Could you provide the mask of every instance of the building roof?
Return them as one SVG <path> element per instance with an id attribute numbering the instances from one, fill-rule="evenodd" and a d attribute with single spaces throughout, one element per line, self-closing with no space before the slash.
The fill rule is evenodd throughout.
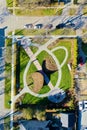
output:
<path id="1" fill-rule="evenodd" d="M 83 110 L 85 111 L 82 111 L 82 116 L 81 121 L 82 119 L 81 123 L 81 126 L 86 127 L 87 127 L 87 110 Z"/>
<path id="2" fill-rule="evenodd" d="M 65 113 L 61 113 L 61 119 L 62 127 L 69 128 L 70 127 L 74 127 L 75 121 L 75 114 L 73 113 L 67 113 L 69 114 Z"/>
<path id="3" fill-rule="evenodd" d="M 49 126 L 48 128 L 47 126 L 50 121 L 41 121 L 33 120 L 27 121 L 25 120 L 20 122 L 20 127 L 25 129 L 22 130 L 49 130 Z"/>

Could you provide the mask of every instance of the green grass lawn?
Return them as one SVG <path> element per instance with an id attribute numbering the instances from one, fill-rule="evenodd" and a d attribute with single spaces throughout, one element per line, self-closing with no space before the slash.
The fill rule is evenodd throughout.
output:
<path id="1" fill-rule="evenodd" d="M 42 66 L 44 60 L 49 57 L 49 55 L 44 49 L 37 57 L 38 60 L 41 66 Z"/>
<path id="2" fill-rule="evenodd" d="M 63 46 L 67 48 L 68 52 L 68 59 L 70 59 L 71 55 L 71 43 L 70 39 L 68 40 L 69 39 L 64 40 L 66 39 L 62 40 L 61 39 L 58 43 L 58 46 Z"/>
<path id="3" fill-rule="evenodd" d="M 56 29 L 52 30 L 40 29 L 19 29 L 15 31 L 15 35 L 19 35 L 28 36 L 36 35 L 37 36 L 41 36 L 42 35 L 43 36 L 47 34 L 45 33 L 49 33 L 49 35 L 76 35 L 76 31 L 72 29 L 67 28 L 69 29 L 65 28 L 63 29 Z M 9 34 L 10 36 L 12 32 L 10 32 Z"/>
<path id="4" fill-rule="evenodd" d="M 13 0 L 6 0 L 7 4 L 8 7 L 12 7 L 13 5 Z"/>
<path id="5" fill-rule="evenodd" d="M 64 29 L 56 29 L 52 31 L 48 32 L 52 35 L 75 35 L 76 33 L 76 31 L 72 29 L 67 28 L 69 29 L 66 28 Z"/>
<path id="6" fill-rule="evenodd" d="M 69 58 L 70 60 L 71 54 L 71 42 L 66 40 L 67 41 L 61 40 L 60 40 L 58 44 L 58 46 L 63 46 L 67 48 L 69 56 L 68 54 L 68 58 L 65 64 L 62 68 L 62 77 L 59 88 L 61 88 L 65 90 L 69 89 L 71 86 L 71 82 L 72 78 L 71 80 L 71 75 L 67 65 Z M 65 57 L 64 54 L 65 56 L 65 51 L 62 49 L 54 51 L 55 56 L 56 56 L 59 61 L 60 65 L 62 63 Z"/>
<path id="7" fill-rule="evenodd" d="M 66 63 L 62 68 L 62 77 L 59 88 L 63 88 L 61 89 L 66 90 L 70 89 L 71 85 L 71 79 L 72 81 L 71 76 L 71 75 L 67 65 Z"/>
<path id="8" fill-rule="evenodd" d="M 9 102 L 11 98 L 11 81 L 10 77 L 8 78 L 6 78 L 5 83 L 5 100 L 4 98 L 5 102 L 4 101 L 5 104 L 5 108 L 10 108 L 10 106 Z"/>
<path id="9" fill-rule="evenodd" d="M 37 71 L 37 69 L 34 65 L 32 62 L 28 70 L 26 80 L 27 81 L 27 85 L 28 85 L 31 90 L 33 86 L 33 80 L 31 76 L 31 74 Z"/>
<path id="10" fill-rule="evenodd" d="M 29 60 L 29 57 L 28 56 L 22 47 L 20 47 L 20 88 L 21 88 L 25 87 L 23 85 L 23 77 L 24 71 Z"/>
<path id="11" fill-rule="evenodd" d="M 16 48 L 16 43 L 14 43 L 14 51 L 15 53 L 12 54 L 12 48 L 11 50 L 12 45 L 11 47 L 12 43 L 12 39 L 7 39 L 6 42 L 6 52 L 9 47 L 10 51 L 7 52 L 5 58 L 5 77 L 6 75 L 5 84 L 5 106 L 6 108 L 10 108 L 10 106 L 9 102 L 11 99 L 11 84 L 12 76 L 11 78 L 12 74 L 12 63 L 11 65 L 12 61 L 12 56 L 14 56 L 14 67 L 13 65 L 14 69 L 14 95 L 16 91 L 16 51 L 17 51 Z"/>
<path id="12" fill-rule="evenodd" d="M 56 50 L 54 53 L 56 56 L 60 64 L 62 63 L 65 57 L 65 51 L 62 49 L 58 49 L 60 50 Z"/>
<path id="13" fill-rule="evenodd" d="M 67 39 L 61 40 L 60 38 L 60 40 L 53 44 L 52 42 L 52 44 L 48 46 L 48 49 L 52 50 L 53 49 L 59 46 L 63 46 L 67 48 L 69 57 L 68 56 L 68 60 L 71 56 L 71 42 L 69 38 L 69 40 Z M 55 51 L 57 54 L 56 55 L 59 60 L 60 64 L 64 58 L 65 51 L 62 49 L 58 49 L 60 50 Z M 59 54 L 59 57 L 58 55 Z M 57 52 L 58 52 L 58 53 L 57 53 Z"/>
<path id="14" fill-rule="evenodd" d="M 32 35 L 40 35 L 45 33 L 45 30 L 43 29 L 19 29 L 17 30 L 16 30 L 15 34 L 18 35 L 23 35 L 27 36 Z"/>
<path id="15" fill-rule="evenodd" d="M 58 73 L 57 71 L 55 72 L 54 73 L 50 75 L 50 81 L 52 82 L 53 86 L 55 86 L 57 81 Z"/>
<path id="16" fill-rule="evenodd" d="M 70 8 L 69 13 L 69 15 L 75 15 L 76 11 L 76 9 L 74 8 Z"/>
<path id="17" fill-rule="evenodd" d="M 35 97 L 31 95 L 28 93 L 26 93 L 23 98 L 22 103 L 25 104 L 37 104 L 39 106 L 40 105 L 42 107 L 46 107 L 44 106 L 48 103 L 48 99 L 46 98 L 41 98 Z"/>
<path id="18" fill-rule="evenodd" d="M 87 4 L 83 9 L 83 14 L 84 12 L 87 17 Z"/>
<path id="19" fill-rule="evenodd" d="M 6 0 L 7 4 L 7 7 L 13 7 L 13 1 L 14 3 L 17 8 L 18 4 L 18 0 Z"/>
<path id="20" fill-rule="evenodd" d="M 23 15 L 36 16 L 47 16 L 60 15 L 62 14 L 62 9 L 57 9 L 57 13 L 55 9 L 56 8 L 46 8 L 42 9 L 44 8 L 41 9 L 37 8 L 39 9 L 28 10 L 30 9 L 25 9 L 19 8 L 21 9 L 16 9 L 15 11 L 16 15 Z"/>
<path id="21" fill-rule="evenodd" d="M 4 120 L 4 130 L 10 130 L 10 117 L 6 117 Z"/>
<path id="22" fill-rule="evenodd" d="M 10 108 L 10 106 L 9 102 L 11 98 L 11 63 L 9 62 L 8 64 L 6 61 L 5 66 L 5 73 L 6 77 L 5 82 L 5 100 L 4 98 L 5 102 L 4 100 L 5 106 L 5 108 Z M 6 50 L 8 47 L 11 48 L 12 41 L 10 40 L 12 39 L 6 39 Z M 6 55 L 7 57 L 9 56 L 7 55 Z M 10 54 L 9 53 L 9 55 L 10 55 Z M 5 56 L 5 58 L 6 58 L 6 57 Z"/>

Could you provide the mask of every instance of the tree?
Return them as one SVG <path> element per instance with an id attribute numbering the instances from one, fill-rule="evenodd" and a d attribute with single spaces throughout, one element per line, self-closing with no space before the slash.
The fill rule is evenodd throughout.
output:
<path id="1" fill-rule="evenodd" d="M 43 110 L 44 111 L 40 110 L 36 110 L 36 113 L 35 114 L 37 119 L 40 120 L 46 120 L 45 111 Z"/>
<path id="2" fill-rule="evenodd" d="M 36 6 L 45 5 L 47 5 L 54 2 L 54 0 L 16 0 L 16 3 L 19 3 L 19 5 L 26 7 L 32 8 Z"/>
<path id="3" fill-rule="evenodd" d="M 74 4 L 77 4 L 78 2 L 78 0 L 74 0 Z"/>
<path id="4" fill-rule="evenodd" d="M 23 118 L 29 120 L 33 118 L 33 114 L 34 114 L 32 109 L 30 108 L 25 108 L 27 109 L 23 109 L 22 111 L 23 115 Z"/>

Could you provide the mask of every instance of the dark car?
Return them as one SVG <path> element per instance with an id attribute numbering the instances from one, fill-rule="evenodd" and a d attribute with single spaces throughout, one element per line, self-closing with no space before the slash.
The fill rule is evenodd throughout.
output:
<path id="1" fill-rule="evenodd" d="M 65 27 L 65 24 L 63 23 L 59 24 L 56 26 L 56 29 L 60 29 Z"/>
<path id="2" fill-rule="evenodd" d="M 53 24 L 48 24 L 43 28 L 47 29 L 51 29 L 53 26 Z"/>
<path id="3" fill-rule="evenodd" d="M 34 29 L 41 29 L 43 26 L 43 24 L 36 24 L 34 27 Z"/>

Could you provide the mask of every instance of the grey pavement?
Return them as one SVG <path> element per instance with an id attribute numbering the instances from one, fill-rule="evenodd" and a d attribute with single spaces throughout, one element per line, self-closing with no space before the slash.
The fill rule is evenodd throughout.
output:
<path id="1" fill-rule="evenodd" d="M 6 7 L 6 0 L 0 0 L 0 6 L 2 7 Z"/>
<path id="2" fill-rule="evenodd" d="M 0 24 L 1 24 L 5 21 L 5 17 L 9 15 L 9 12 L 6 6 L 6 0 L 0 0 Z M 0 25 L 0 27 L 1 27 L 1 26 Z"/>
<path id="3" fill-rule="evenodd" d="M 5 71 L 4 73 L 5 67 L 4 55 L 5 53 L 4 44 L 5 42 L 3 36 L 5 36 L 5 32 L 3 31 L 5 31 L 0 25 L 0 117 L 3 117 L 8 111 L 9 110 L 5 109 L 4 104 L 4 93 L 5 79 L 4 81 L 5 75 Z M 4 17 L 8 14 L 5 13 L 6 9 L 6 0 L 0 0 L 0 24 L 3 23 L 4 19 Z M 4 120 L 1 120 L 0 123 L 0 130 L 4 130 Z"/>
<path id="4" fill-rule="evenodd" d="M 0 122 L 0 130 L 4 130 L 4 121 L 2 119 Z"/>

